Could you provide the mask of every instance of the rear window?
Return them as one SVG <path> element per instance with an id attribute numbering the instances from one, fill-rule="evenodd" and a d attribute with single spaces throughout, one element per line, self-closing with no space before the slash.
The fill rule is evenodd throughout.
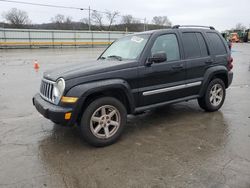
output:
<path id="1" fill-rule="evenodd" d="M 227 53 L 226 49 L 223 43 L 223 42 L 217 33 L 214 33 L 208 32 L 207 35 L 208 40 L 211 47 L 211 49 L 210 49 L 212 54 L 217 55 L 222 55 Z"/>

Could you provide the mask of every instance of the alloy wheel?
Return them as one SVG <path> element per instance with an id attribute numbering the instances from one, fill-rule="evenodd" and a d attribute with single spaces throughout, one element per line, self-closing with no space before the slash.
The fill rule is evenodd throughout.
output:
<path id="1" fill-rule="evenodd" d="M 113 106 L 109 105 L 105 105 L 100 107 L 92 114 L 90 121 L 90 127 L 92 134 L 98 138 L 105 139 L 107 139 L 111 137 L 116 133 L 120 126 L 121 120 L 120 112 Z"/>
<path id="2" fill-rule="evenodd" d="M 211 88 L 210 93 L 209 99 L 210 103 L 214 106 L 216 106 L 220 105 L 221 101 L 222 103 L 224 93 L 223 90 L 222 86 L 220 84 L 216 84 Z"/>

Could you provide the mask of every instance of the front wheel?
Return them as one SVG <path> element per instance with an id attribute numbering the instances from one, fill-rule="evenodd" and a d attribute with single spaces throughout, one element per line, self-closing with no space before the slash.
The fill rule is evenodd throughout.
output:
<path id="1" fill-rule="evenodd" d="M 220 109 L 224 102 L 226 94 L 225 85 L 223 81 L 221 79 L 217 78 L 215 79 L 214 79 L 209 83 L 204 95 L 204 96 L 198 99 L 199 106 L 203 109 L 210 112 L 216 111 L 219 109 Z"/>
<path id="2" fill-rule="evenodd" d="M 97 99 L 88 105 L 83 114 L 82 117 L 80 126 L 83 139 L 91 145 L 100 147 L 105 146 L 112 144 L 117 141 L 120 137 L 123 131 L 126 121 L 127 112 L 123 104 L 118 100 L 112 97 L 103 97 L 98 99 Z"/>

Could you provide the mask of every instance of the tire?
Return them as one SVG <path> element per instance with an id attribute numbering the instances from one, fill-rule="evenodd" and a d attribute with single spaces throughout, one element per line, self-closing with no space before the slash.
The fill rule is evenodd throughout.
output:
<path id="1" fill-rule="evenodd" d="M 126 123 L 127 113 L 126 109 L 122 103 L 118 100 L 114 98 L 110 97 L 103 97 L 97 99 L 90 103 L 83 113 L 81 120 L 80 127 L 82 136 L 85 141 L 89 144 L 97 147 L 101 147 L 113 144 L 115 142 L 119 139 L 124 129 Z"/>
<path id="2" fill-rule="evenodd" d="M 219 110 L 223 104 L 225 99 L 226 94 L 225 85 L 223 81 L 221 79 L 217 78 L 215 79 L 214 79 L 208 84 L 207 88 L 203 97 L 199 98 L 198 99 L 198 103 L 200 107 L 206 111 L 211 112 L 213 112 Z"/>

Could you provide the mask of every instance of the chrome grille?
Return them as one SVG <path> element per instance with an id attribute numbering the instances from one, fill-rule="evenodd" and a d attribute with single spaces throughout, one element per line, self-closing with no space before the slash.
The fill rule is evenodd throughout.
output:
<path id="1" fill-rule="evenodd" d="M 40 93 L 41 97 L 48 101 L 53 102 L 52 97 L 54 96 L 52 95 L 54 84 L 56 82 L 54 82 L 44 79 L 43 78 L 41 84 L 40 89 Z"/>

